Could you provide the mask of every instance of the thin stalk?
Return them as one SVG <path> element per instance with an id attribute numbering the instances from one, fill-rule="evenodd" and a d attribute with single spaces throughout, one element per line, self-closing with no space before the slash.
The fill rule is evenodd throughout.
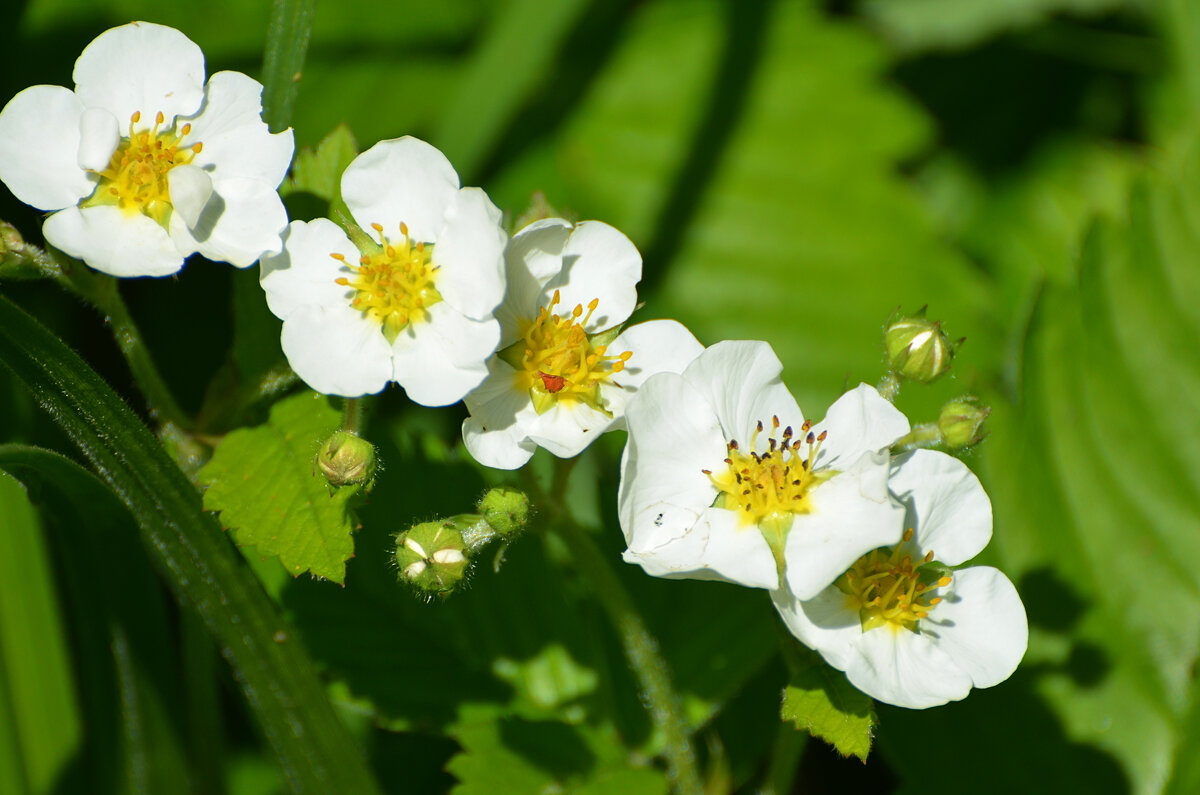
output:
<path id="1" fill-rule="evenodd" d="M 943 438 L 937 423 L 925 423 L 914 426 L 908 434 L 894 442 L 891 448 L 893 453 L 902 453 L 917 449 L 925 449 L 935 447 L 942 444 Z"/>
<path id="2" fill-rule="evenodd" d="M 890 402 L 894 402 L 900 391 L 901 387 L 901 381 L 895 374 L 889 371 L 881 380 L 877 388 L 880 395 Z"/>
<path id="3" fill-rule="evenodd" d="M 279 132 L 287 128 L 290 124 L 309 41 L 312 23 L 315 15 L 315 0 L 275 0 L 272 6 L 263 65 L 263 117 L 272 132 Z"/>
<path id="4" fill-rule="evenodd" d="M 361 436 L 362 430 L 365 426 L 366 412 L 365 398 L 346 398 L 344 404 L 344 411 L 342 429 Z"/>

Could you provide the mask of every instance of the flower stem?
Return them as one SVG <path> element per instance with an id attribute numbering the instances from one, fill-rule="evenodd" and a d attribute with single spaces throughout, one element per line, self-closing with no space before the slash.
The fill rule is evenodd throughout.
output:
<path id="1" fill-rule="evenodd" d="M 877 388 L 880 395 L 890 402 L 894 402 L 900 391 L 901 387 L 901 381 L 893 372 L 889 371 L 881 380 Z"/>
<path id="2" fill-rule="evenodd" d="M 587 531 L 567 518 L 555 523 L 554 529 L 568 545 L 578 566 L 591 581 L 592 589 L 618 633 L 627 660 L 638 682 L 652 722 L 664 739 L 668 774 L 677 793 L 689 795 L 703 793 L 703 788 L 681 703 L 673 688 L 667 664 L 659 652 L 657 641 L 646 626 L 630 595 Z"/>
<path id="3" fill-rule="evenodd" d="M 894 442 L 891 449 L 895 453 L 902 453 L 917 449 L 931 448 L 942 444 L 943 440 L 941 432 L 938 427 L 937 423 L 924 423 L 913 427 L 908 434 Z"/>
<path id="4" fill-rule="evenodd" d="M 360 436 L 365 425 L 366 407 L 364 398 L 346 398 L 344 402 L 344 409 L 342 429 Z"/>
<path id="5" fill-rule="evenodd" d="M 181 409 L 157 369 L 138 328 L 120 294 L 116 278 L 93 271 L 80 263 L 55 252 L 62 275 L 56 279 L 61 285 L 90 303 L 102 314 L 144 397 L 151 415 L 160 425 L 171 423 L 185 430 L 193 428 L 192 419 Z"/>
<path id="6" fill-rule="evenodd" d="M 272 132 L 280 132 L 289 126 L 308 45 L 315 9 L 315 0 L 275 0 L 272 6 L 263 65 L 263 117 Z"/>

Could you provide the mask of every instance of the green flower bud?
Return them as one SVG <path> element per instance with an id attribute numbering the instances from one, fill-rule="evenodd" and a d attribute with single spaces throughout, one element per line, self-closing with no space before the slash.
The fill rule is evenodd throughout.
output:
<path id="1" fill-rule="evenodd" d="M 477 506 L 484 520 L 500 535 L 507 536 L 518 532 L 524 528 L 530 516 L 530 500 L 524 492 L 512 488 L 497 487 L 487 491 L 479 501 Z"/>
<path id="2" fill-rule="evenodd" d="M 889 322 L 884 331 L 884 341 L 889 367 L 897 375 L 923 383 L 931 383 L 950 369 L 954 348 L 941 328 L 940 321 L 930 321 L 925 318 L 925 308 L 914 316 L 897 318 Z"/>
<path id="3" fill-rule="evenodd" d="M 421 523 L 397 535 L 395 557 L 399 572 L 399 578 L 429 595 L 447 596 L 462 582 L 469 568 L 467 546 L 460 531 L 453 520 L 440 520 Z"/>
<path id="4" fill-rule="evenodd" d="M 968 394 L 947 402 L 942 409 L 937 422 L 937 426 L 945 445 L 952 449 L 966 448 L 979 442 L 983 437 L 981 428 L 991 409 L 980 405 L 978 399 Z"/>
<path id="5" fill-rule="evenodd" d="M 369 490 L 376 471 L 376 452 L 374 446 L 364 439 L 349 431 L 339 430 L 327 440 L 316 455 L 315 467 L 319 468 L 330 485 L 336 488 L 349 485 L 362 485 Z"/>

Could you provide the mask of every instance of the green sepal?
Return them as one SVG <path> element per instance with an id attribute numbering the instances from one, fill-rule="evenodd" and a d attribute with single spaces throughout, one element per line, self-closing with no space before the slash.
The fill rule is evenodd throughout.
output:
<path id="1" fill-rule="evenodd" d="M 788 642 L 784 653 L 791 674 L 783 695 L 781 718 L 827 742 L 844 756 L 855 756 L 865 761 L 870 750 L 874 726 L 877 722 L 872 699 L 850 684 L 843 673 L 830 667 L 817 653 L 794 642 Z"/>

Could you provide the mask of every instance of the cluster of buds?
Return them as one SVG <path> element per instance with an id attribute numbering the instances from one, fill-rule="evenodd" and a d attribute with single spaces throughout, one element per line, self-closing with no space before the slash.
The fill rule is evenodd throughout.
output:
<path id="1" fill-rule="evenodd" d="M 522 492 L 506 488 L 492 488 L 477 503 L 477 513 L 463 514 L 447 518 L 419 523 L 395 536 L 396 544 L 395 559 L 399 578 L 427 596 L 446 596 L 455 590 L 469 574 L 472 562 L 489 543 L 498 539 L 509 541 L 527 525 L 530 514 L 529 498 Z"/>

